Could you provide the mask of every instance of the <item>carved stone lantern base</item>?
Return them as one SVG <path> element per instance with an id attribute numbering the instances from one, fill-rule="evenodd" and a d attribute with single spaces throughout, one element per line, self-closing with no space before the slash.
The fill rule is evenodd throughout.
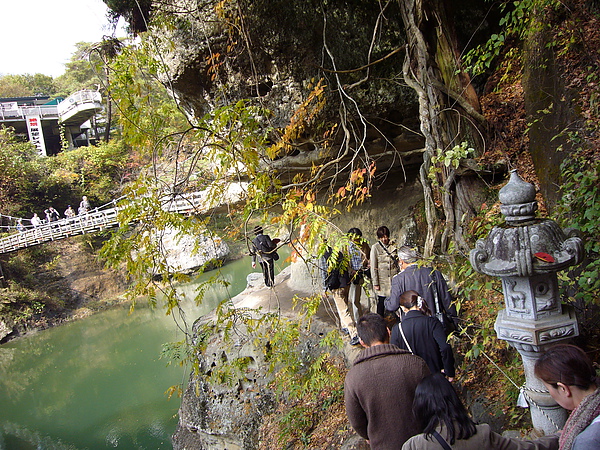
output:
<path id="1" fill-rule="evenodd" d="M 558 405 L 550 395 L 541 381 L 534 374 L 535 363 L 540 354 L 548 347 L 558 343 L 562 343 L 578 335 L 579 331 L 574 309 L 567 305 L 562 305 L 562 313 L 558 315 L 547 316 L 536 320 L 509 316 L 506 309 L 500 311 L 494 327 L 499 338 L 505 340 L 518 351 L 521 356 L 526 380 L 522 390 L 529 407 L 533 423 L 536 429 L 541 430 L 546 434 L 552 434 L 562 428 L 568 416 L 568 412 Z"/>
<path id="2" fill-rule="evenodd" d="M 511 316 L 508 314 L 506 309 L 499 311 L 495 324 L 495 329 L 499 339 L 506 340 L 518 350 L 533 351 L 543 351 L 541 347 L 558 343 L 563 340 L 575 337 L 579 335 L 578 324 L 574 309 L 567 305 L 562 305 L 562 314 L 558 315 L 547 316 L 536 320 Z"/>

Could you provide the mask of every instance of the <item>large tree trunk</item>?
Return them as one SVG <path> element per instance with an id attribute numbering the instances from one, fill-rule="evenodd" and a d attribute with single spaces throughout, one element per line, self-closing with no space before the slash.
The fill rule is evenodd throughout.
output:
<path id="1" fill-rule="evenodd" d="M 482 121 L 477 97 L 467 74 L 460 70 L 459 52 L 454 30 L 446 15 L 446 5 L 444 0 L 399 0 L 408 43 L 403 73 L 406 83 L 416 91 L 419 101 L 421 130 L 425 138 L 425 149 L 424 160 L 420 173 L 420 179 L 424 189 L 427 235 L 424 250 L 424 256 L 430 256 L 438 240 L 442 252 L 446 251 L 449 241 L 455 237 L 456 228 L 460 226 L 455 217 L 457 175 L 453 166 L 448 167 L 441 162 L 434 162 L 434 157 L 443 160 L 442 155 L 464 141 L 476 149 L 482 143 L 473 123 Z M 431 168 L 435 168 L 435 183 L 430 182 Z M 459 246 L 466 246 L 465 242 L 458 242 Z M 457 233 L 458 238 L 462 240 L 462 233 Z"/>

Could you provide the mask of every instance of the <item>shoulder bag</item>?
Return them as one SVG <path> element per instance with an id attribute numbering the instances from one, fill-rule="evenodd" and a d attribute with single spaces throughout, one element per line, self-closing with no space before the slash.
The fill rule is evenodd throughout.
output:
<path id="1" fill-rule="evenodd" d="M 445 450 L 452 450 L 451 446 L 447 443 L 447 442 L 437 431 L 433 431 L 432 435 L 433 435 L 442 447 Z"/>
<path id="2" fill-rule="evenodd" d="M 381 242 L 380 240 L 379 243 L 381 247 L 391 259 L 394 266 L 398 271 L 399 273 L 401 270 L 398 262 L 398 258 L 393 256 Z"/>
<path id="3" fill-rule="evenodd" d="M 434 298 L 435 310 L 434 314 L 437 319 L 441 322 L 447 334 L 449 334 L 457 329 L 455 322 L 448 315 L 444 307 L 441 303 L 439 298 L 439 294 L 436 283 L 433 277 L 433 268 L 430 273 L 430 276 L 432 284 L 432 289 Z"/>
<path id="4" fill-rule="evenodd" d="M 404 343 L 411 354 L 415 354 L 414 353 L 412 350 L 412 349 L 408 343 L 408 342 L 403 331 L 402 325 L 400 321 L 398 324 L 399 330 L 402 336 Z"/>

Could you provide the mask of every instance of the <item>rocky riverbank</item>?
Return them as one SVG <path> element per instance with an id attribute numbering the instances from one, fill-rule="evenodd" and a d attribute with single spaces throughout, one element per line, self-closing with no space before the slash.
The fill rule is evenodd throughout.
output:
<path id="1" fill-rule="evenodd" d="M 196 353 L 199 360 L 198 372 L 191 375 L 179 412 L 179 423 L 173 438 L 175 450 L 208 448 L 213 449 L 240 448 L 249 449 L 268 448 L 265 443 L 268 426 L 281 398 L 276 395 L 275 372 L 271 370 L 272 361 L 269 357 L 269 347 L 272 343 L 268 333 L 263 335 L 264 330 L 250 330 L 246 324 L 238 323 L 235 329 L 235 338 L 233 342 L 226 338 L 222 329 L 208 337 L 202 352 Z M 327 299 L 323 301 L 315 316 L 304 326 L 302 311 L 295 299 L 318 294 L 320 287 L 313 284 L 313 278 L 302 263 L 293 263 L 276 276 L 274 289 L 266 289 L 260 273 L 249 274 L 247 288 L 232 300 L 236 309 L 254 315 L 257 320 L 271 313 L 277 314 L 282 320 L 287 319 L 294 323 L 302 322 L 297 346 L 304 355 L 313 357 L 321 352 L 328 352 L 331 360 L 343 365 L 343 371 L 359 352 L 359 348 L 350 346 L 347 342 L 340 348 L 324 348 L 322 344 L 323 338 L 336 327 L 336 317 L 334 305 Z M 331 439 L 332 448 L 358 449 L 367 448 L 362 440 L 354 438 L 354 433 L 347 427 L 344 410 L 336 410 L 325 412 L 336 423 L 342 422 L 341 431 L 337 428 L 325 439 Z M 211 382 L 211 375 L 223 365 L 225 360 L 250 361 L 240 381 L 232 384 Z M 216 316 L 210 315 L 196 323 L 194 328 L 197 333 L 201 326 L 214 320 Z M 278 441 L 274 438 L 273 446 Z"/>
<path id="2" fill-rule="evenodd" d="M 97 253 L 104 241 L 102 236 L 84 235 L 45 244 L 41 246 L 21 250 L 7 256 L 2 263 L 6 286 L 0 290 L 0 343 L 37 331 L 89 316 L 94 313 L 128 301 L 125 294 L 129 286 L 128 278 L 125 269 L 108 269 Z M 190 273 L 212 260 L 223 260 L 230 257 L 229 246 L 220 238 L 211 238 L 207 236 L 186 236 L 179 238 L 173 233 L 166 233 L 162 238 L 169 264 L 183 271 Z M 193 253 L 199 239 L 202 251 Z"/>

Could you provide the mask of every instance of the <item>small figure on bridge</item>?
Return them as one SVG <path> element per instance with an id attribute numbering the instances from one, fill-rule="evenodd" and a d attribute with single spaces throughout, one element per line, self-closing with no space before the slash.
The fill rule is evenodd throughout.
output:
<path id="1" fill-rule="evenodd" d="M 68 208 L 65 210 L 64 215 L 67 219 L 75 218 L 76 214 L 71 205 L 68 205 Z"/>
<path id="2" fill-rule="evenodd" d="M 42 222 L 37 213 L 34 213 L 33 217 L 30 220 L 34 228 L 36 228 L 42 224 Z"/>
<path id="3" fill-rule="evenodd" d="M 87 196 L 83 196 L 78 209 L 78 213 L 79 215 L 83 215 L 87 213 L 88 212 L 90 208 L 90 204 L 88 200 Z"/>
<path id="4" fill-rule="evenodd" d="M 17 220 L 17 230 L 21 233 L 25 231 L 25 227 L 22 221 L 24 219 L 20 218 Z"/>
<path id="5" fill-rule="evenodd" d="M 51 207 L 49 207 L 48 212 L 49 210 L 50 218 L 50 222 L 56 221 L 60 219 L 60 214 L 55 208 Z"/>

